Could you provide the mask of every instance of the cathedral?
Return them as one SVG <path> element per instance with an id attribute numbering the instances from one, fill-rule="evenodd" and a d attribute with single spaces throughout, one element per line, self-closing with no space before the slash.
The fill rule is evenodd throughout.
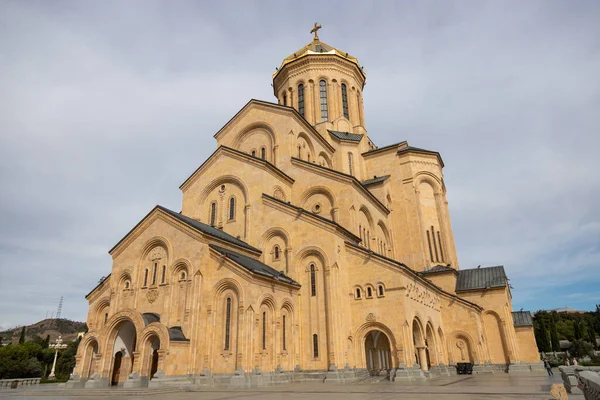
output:
<path id="1" fill-rule="evenodd" d="M 215 134 L 216 150 L 180 186 L 183 200 L 180 212 L 157 205 L 108 252 L 112 257 L 112 272 L 87 295 L 89 332 L 80 341 L 75 369 L 67 387 L 157 387 L 168 385 L 225 386 L 247 387 L 297 381 L 352 382 L 374 374 L 398 383 L 456 373 L 458 363 L 471 363 L 474 373 L 526 373 L 541 367 L 529 311 L 513 312 L 511 290 L 503 265 L 460 270 L 451 225 L 443 173 L 444 162 L 439 152 L 415 147 L 405 141 L 378 147 L 368 134 L 362 98 L 367 76 L 356 57 L 320 41 L 315 23 L 312 42 L 286 57 L 273 74 L 274 103 L 252 99 Z"/>

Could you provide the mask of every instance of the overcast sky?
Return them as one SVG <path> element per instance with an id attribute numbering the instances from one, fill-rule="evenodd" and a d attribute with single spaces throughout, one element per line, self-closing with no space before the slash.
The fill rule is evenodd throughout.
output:
<path id="1" fill-rule="evenodd" d="M 444 160 L 450 210 L 461 269 L 504 264 L 513 286 L 513 307 L 532 310 L 565 307 L 592 309 L 600 297 L 600 1 L 425 1 L 395 2 L 373 1 L 308 2 L 268 1 L 210 2 L 188 1 L 0 1 L 0 329 L 38 321 L 57 308 L 60 296 L 64 296 L 63 317 L 84 321 L 88 310 L 84 297 L 112 267 L 107 251 L 157 203 L 179 212 L 182 203 L 178 187 L 217 147 L 212 135 L 251 98 L 274 101 L 270 76 L 282 59 L 312 40 L 309 31 L 316 20 L 321 24 L 320 39 L 359 58 L 368 76 L 364 94 L 366 124 L 370 136 L 379 147 L 407 139 L 411 145 L 439 151 Z"/>

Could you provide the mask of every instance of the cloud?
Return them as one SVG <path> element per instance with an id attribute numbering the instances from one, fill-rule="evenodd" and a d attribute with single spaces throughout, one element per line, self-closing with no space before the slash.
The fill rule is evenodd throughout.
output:
<path id="1" fill-rule="evenodd" d="M 88 309 L 83 297 L 112 266 L 106 252 L 157 203 L 178 211 L 182 202 L 177 186 L 215 150 L 214 133 L 251 98 L 273 100 L 270 76 L 283 58 L 308 42 L 316 6 L 320 9 L 321 39 L 358 57 L 368 74 L 365 90 L 365 117 L 370 136 L 379 146 L 404 140 L 413 145 L 442 152 L 450 210 L 461 268 L 504 264 L 513 284 L 514 308 L 550 308 L 571 301 L 590 309 L 596 301 L 599 285 L 600 182 L 595 176 L 599 169 L 600 127 L 600 36 L 598 32 L 600 5 L 596 2 L 529 2 L 517 5 L 505 3 L 353 2 L 299 5 L 282 2 L 221 2 L 214 4 L 187 2 L 132 1 L 93 3 L 51 2 L 5 2 L 0 5 L 0 109 L 0 219 L 0 301 L 3 305 L 0 325 L 30 323 L 55 310 L 60 296 L 66 296 L 62 315 L 83 321 Z"/>

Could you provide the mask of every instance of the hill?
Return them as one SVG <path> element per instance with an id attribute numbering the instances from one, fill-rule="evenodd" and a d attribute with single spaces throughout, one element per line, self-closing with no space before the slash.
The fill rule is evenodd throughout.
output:
<path id="1" fill-rule="evenodd" d="M 66 319 L 45 319 L 36 323 L 26 326 L 25 337 L 26 341 L 31 340 L 35 335 L 45 339 L 47 335 L 50 335 L 50 344 L 61 334 L 63 341 L 68 342 L 75 340 L 80 332 L 87 332 L 87 325 L 83 322 L 73 321 Z M 3 344 L 12 343 L 18 343 L 23 326 L 19 326 L 2 332 L 0 332 L 0 336 Z"/>

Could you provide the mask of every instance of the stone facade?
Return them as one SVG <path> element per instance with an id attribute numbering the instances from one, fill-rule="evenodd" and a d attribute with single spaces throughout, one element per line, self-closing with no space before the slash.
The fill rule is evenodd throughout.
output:
<path id="1" fill-rule="evenodd" d="M 128 387 L 177 384 L 254 386 L 292 380 L 315 379 L 343 382 L 371 373 L 402 381 L 429 377 L 429 368 L 437 374 L 448 374 L 455 362 L 471 362 L 482 371 L 505 370 L 515 365 L 520 372 L 539 360 L 531 323 L 514 321 L 509 287 L 502 267 L 460 271 L 450 221 L 440 154 L 401 143 L 377 148 L 367 134 L 362 98 L 366 77 L 357 59 L 316 39 L 286 59 L 272 78 L 278 104 L 252 100 L 216 133 L 217 149 L 180 187 L 183 197 L 181 214 L 157 206 L 112 249 L 112 274 L 88 294 L 88 332 L 81 341 L 74 373 L 81 385 L 98 387 L 116 384 Z"/>

